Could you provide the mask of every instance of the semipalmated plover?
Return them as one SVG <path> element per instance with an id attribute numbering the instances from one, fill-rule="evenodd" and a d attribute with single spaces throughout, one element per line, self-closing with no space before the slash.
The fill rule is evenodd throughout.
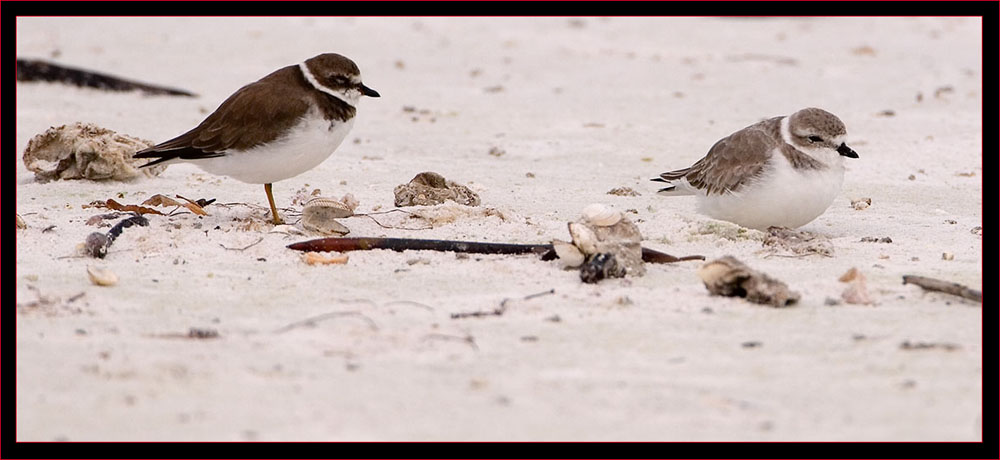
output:
<path id="1" fill-rule="evenodd" d="M 318 165 L 332 154 L 344 139 L 354 123 L 357 104 L 361 96 L 379 97 L 379 93 L 361 83 L 359 67 L 349 59 L 338 54 L 328 53 L 313 57 L 299 64 L 285 67 L 241 88 L 227 99 L 199 125 L 182 135 L 136 153 L 134 158 L 156 158 L 143 167 L 167 162 L 188 161 L 213 174 L 229 176 L 246 183 L 264 184 L 274 223 L 281 224 L 271 191 L 272 183 L 298 175 Z"/>
<path id="2" fill-rule="evenodd" d="M 806 108 L 786 117 L 774 117 L 749 126 L 718 141 L 703 158 L 690 167 L 665 173 L 651 180 L 672 184 L 657 193 L 668 196 L 695 195 L 699 211 L 711 217 L 735 223 L 745 227 L 764 230 L 772 226 L 795 228 L 809 223 L 825 211 L 840 191 L 844 175 L 844 157 L 858 158 L 858 154 L 846 145 L 846 126 L 837 116 L 818 108 Z"/>

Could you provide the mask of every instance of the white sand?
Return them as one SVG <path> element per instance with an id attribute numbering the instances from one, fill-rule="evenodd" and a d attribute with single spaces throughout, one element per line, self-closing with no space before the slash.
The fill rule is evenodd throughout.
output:
<path id="1" fill-rule="evenodd" d="M 314 170 L 274 185 L 276 200 L 292 220 L 302 206 L 290 204 L 297 190 L 320 188 L 324 196 L 356 195 L 362 212 L 393 209 L 392 188 L 424 170 L 436 171 L 481 193 L 482 209 L 441 206 L 456 218 L 425 230 L 384 229 L 363 216 L 344 220 L 354 236 L 387 236 L 537 243 L 568 237 L 564 226 L 590 202 L 631 210 L 648 246 L 677 255 L 733 256 L 786 282 L 803 296 L 798 306 L 781 310 L 709 295 L 695 273 L 699 262 L 649 266 L 646 276 L 582 285 L 577 274 L 531 256 L 475 256 L 463 260 L 450 253 L 355 252 L 343 266 L 307 266 L 285 245 L 309 238 L 270 233 L 263 187 L 205 174 L 192 165 L 171 166 L 161 177 L 128 183 L 77 181 L 37 184 L 17 156 L 17 211 L 29 226 L 17 232 L 17 439 L 26 440 L 981 440 L 981 305 L 901 283 L 902 275 L 916 273 L 982 288 L 982 238 L 969 230 L 982 224 L 981 21 L 972 18 L 850 19 L 478 19 L 398 18 L 158 19 L 34 18 L 17 20 L 17 55 L 55 61 L 197 92 L 196 99 L 117 94 L 50 84 L 18 84 L 17 142 L 20 147 L 49 127 L 82 120 L 157 143 L 193 127 L 239 86 L 321 52 L 339 52 L 357 61 L 366 83 L 383 97 L 363 100 L 354 130 L 335 155 Z M 844 119 L 860 159 L 850 161 L 842 193 L 825 214 L 803 228 L 831 238 L 834 257 L 766 257 L 756 232 L 734 240 L 735 228 L 695 214 L 693 198 L 659 198 L 649 177 L 693 163 L 719 138 L 758 120 L 810 106 L 823 107 Z M 70 256 L 94 228 L 84 222 L 102 211 L 81 205 L 110 198 L 134 205 L 157 193 L 248 205 L 207 207 L 211 216 L 150 216 L 151 226 L 126 229 L 104 261 Z M 836 279 L 852 266 L 862 270 L 877 305 L 826 305 L 846 287 Z M 121 278 L 115 287 L 94 287 L 85 274 L 88 263 L 108 267 Z M 451 313 L 493 309 L 511 298 L 500 317 L 451 319 Z M 358 312 L 281 332 L 283 326 L 329 312 Z M 383 224 L 416 227 L 427 223 L 394 213 L 376 216 Z M 218 339 L 168 338 L 194 327 L 217 330 Z M 642 194 L 626 198 L 605 193 L 623 185 Z M 869 210 L 853 210 L 850 200 L 871 197 Z M 938 348 L 905 350 L 903 342 L 937 344 Z M 892 237 L 893 243 L 861 243 L 867 237 Z M 551 289 L 556 293 L 527 300 L 522 297 Z"/>

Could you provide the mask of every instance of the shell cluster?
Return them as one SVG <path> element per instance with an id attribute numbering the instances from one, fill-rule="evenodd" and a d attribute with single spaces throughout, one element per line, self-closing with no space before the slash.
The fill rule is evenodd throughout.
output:
<path id="1" fill-rule="evenodd" d="M 553 247 L 563 266 L 575 268 L 581 266 L 598 254 L 612 254 L 622 269 L 613 272 L 640 276 L 646 272 L 642 262 L 641 235 L 637 227 L 620 212 L 599 204 L 592 204 L 583 209 L 581 220 L 567 224 L 572 242 L 553 240 Z"/>

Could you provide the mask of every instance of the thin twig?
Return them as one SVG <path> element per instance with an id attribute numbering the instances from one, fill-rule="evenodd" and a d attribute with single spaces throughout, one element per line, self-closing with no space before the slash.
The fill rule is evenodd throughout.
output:
<path id="1" fill-rule="evenodd" d="M 283 333 L 298 327 L 309 326 L 313 326 L 318 322 L 329 319 L 341 317 L 353 316 L 358 317 L 366 321 L 372 330 L 378 330 L 378 327 L 374 320 L 360 312 L 356 311 L 341 311 L 335 312 L 326 313 L 295 322 L 289 324 L 275 330 L 274 333 L 278 334 Z"/>
<path id="2" fill-rule="evenodd" d="M 958 296 L 971 300 L 982 303 L 982 292 L 959 284 L 932 278 L 914 275 L 903 275 L 903 284 L 913 284 L 919 286 L 925 290 L 936 291 Z"/>
<path id="3" fill-rule="evenodd" d="M 471 317 L 502 316 L 506 311 L 508 302 L 514 299 L 509 298 L 504 298 L 498 307 L 488 311 L 478 311 L 453 313 L 450 315 L 451 319 L 461 319 Z M 526 296 L 521 299 L 523 300 L 530 300 L 539 297 L 556 293 L 555 289 L 553 288 L 546 291 Z"/>
<path id="4" fill-rule="evenodd" d="M 370 219 L 374 222 L 379 226 L 383 228 L 391 229 L 408 230 L 426 230 L 433 229 L 433 226 L 419 227 L 415 228 L 403 227 L 390 226 L 382 224 L 375 218 L 368 214 L 355 214 L 350 217 L 356 217 L 354 216 L 362 217 L 366 217 Z"/>
<path id="5" fill-rule="evenodd" d="M 382 305 L 384 307 L 391 305 L 410 305 L 425 309 L 429 311 L 434 311 L 434 308 L 424 304 L 418 302 L 406 300 L 402 300 L 398 301 L 394 301 L 388 302 Z"/>
<path id="6" fill-rule="evenodd" d="M 479 351 L 479 348 L 474 339 L 471 335 L 463 336 L 456 336 L 437 333 L 432 333 L 422 337 L 422 340 L 435 339 L 450 341 L 454 341 L 466 343 L 470 345 L 475 351 Z"/>
<path id="7" fill-rule="evenodd" d="M 260 237 L 257 241 L 245 247 L 241 248 L 230 248 L 225 246 L 220 243 L 219 245 L 225 249 L 228 250 L 239 251 L 243 251 L 258 244 L 263 241 L 264 237 Z"/>

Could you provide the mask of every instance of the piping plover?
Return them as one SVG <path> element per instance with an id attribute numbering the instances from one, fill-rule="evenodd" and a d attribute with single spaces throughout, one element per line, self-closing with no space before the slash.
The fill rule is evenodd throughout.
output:
<path id="1" fill-rule="evenodd" d="M 298 175 L 315 167 L 331 155 L 344 139 L 354 123 L 357 105 L 361 96 L 379 97 L 379 93 L 361 83 L 359 67 L 349 59 L 338 54 L 328 53 L 313 57 L 297 65 L 287 66 L 241 88 L 224 101 L 217 109 L 195 128 L 177 137 L 136 153 L 134 158 L 156 158 L 143 167 L 167 162 L 188 161 L 213 174 L 229 176 L 246 183 L 264 184 L 274 223 L 281 224 L 271 191 L 271 183 Z"/>
<path id="2" fill-rule="evenodd" d="M 764 230 L 772 226 L 796 228 L 809 223 L 825 211 L 840 191 L 844 175 L 844 157 L 858 158 L 857 153 L 846 145 L 846 126 L 838 117 L 822 109 L 806 108 L 786 117 L 776 117 L 751 125 L 720 140 L 711 148 L 706 156 L 688 168 L 664 173 L 652 180 L 672 184 L 657 193 L 668 196 L 695 195 L 699 211 L 711 217 L 735 223 L 745 227 Z"/>

